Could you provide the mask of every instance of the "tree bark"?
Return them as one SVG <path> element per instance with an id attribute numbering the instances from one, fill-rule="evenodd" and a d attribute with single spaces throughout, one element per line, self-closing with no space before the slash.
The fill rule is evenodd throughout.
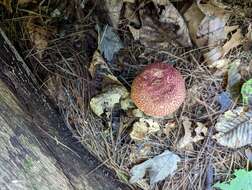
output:
<path id="1" fill-rule="evenodd" d="M 24 62 L 15 49 L 11 44 L 0 28 L 0 190 L 8 189 L 15 190 L 37 189 L 42 190 L 66 190 L 70 189 L 83 190 L 103 190 L 130 189 L 118 182 L 111 171 L 103 167 L 96 168 L 100 163 L 83 148 L 82 145 L 73 138 L 71 133 L 65 125 L 63 120 L 54 107 L 49 102 L 47 98 L 39 91 L 39 87 L 34 77 Z"/>

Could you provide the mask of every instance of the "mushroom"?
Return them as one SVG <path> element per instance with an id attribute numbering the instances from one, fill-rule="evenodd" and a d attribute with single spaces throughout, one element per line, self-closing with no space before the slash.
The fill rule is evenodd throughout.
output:
<path id="1" fill-rule="evenodd" d="M 136 106 L 147 115 L 161 117 L 169 115 L 176 111 L 184 101 L 186 95 L 185 82 L 181 74 L 175 68 L 168 64 L 162 63 L 157 62 L 149 65 L 134 79 L 131 90 L 131 97 Z"/>

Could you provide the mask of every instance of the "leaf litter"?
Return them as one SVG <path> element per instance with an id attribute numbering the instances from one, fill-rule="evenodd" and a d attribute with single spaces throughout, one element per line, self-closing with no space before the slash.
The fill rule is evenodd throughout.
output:
<path id="1" fill-rule="evenodd" d="M 136 165 L 130 170 L 131 174 L 130 183 L 136 183 L 136 182 L 144 177 L 147 171 L 149 172 L 150 180 L 150 185 L 152 186 L 156 183 L 164 179 L 170 175 L 173 175 L 175 170 L 177 169 L 177 163 L 181 160 L 179 156 L 173 153 L 168 150 L 167 150 L 162 153 L 163 154 L 158 155 L 153 158 L 146 161 L 138 165 Z"/>
<path id="2" fill-rule="evenodd" d="M 244 83 L 252 77 L 249 67 L 252 59 L 245 51 L 245 45 L 248 53 L 251 37 L 251 26 L 241 20 L 236 23 L 233 4 L 214 0 L 187 2 L 180 3 L 166 0 L 150 1 L 142 1 L 127 0 L 123 1 L 105 1 L 110 23 L 96 24 L 94 31 L 98 34 L 97 45 L 94 49 L 90 62 L 79 57 L 74 59 L 76 64 L 71 65 L 71 72 L 75 71 L 80 78 L 68 80 L 59 77 L 58 81 L 64 81 L 60 85 L 56 84 L 63 95 L 72 93 L 72 97 L 61 98 L 64 104 L 57 103 L 64 110 L 68 111 L 66 120 L 77 128 L 76 136 L 80 135 L 80 141 L 95 155 L 101 160 L 110 160 L 108 166 L 116 171 L 120 179 L 127 183 L 131 182 L 145 189 L 150 188 L 142 184 L 148 182 L 153 188 L 157 182 L 165 189 L 181 189 L 181 179 L 185 189 L 192 189 L 196 186 L 204 190 L 204 179 L 200 177 L 206 172 L 203 168 L 207 163 L 216 168 L 217 179 L 222 180 L 229 177 L 231 169 L 245 167 L 243 156 L 233 156 L 237 154 L 242 155 L 243 148 L 251 145 L 251 110 L 246 107 L 250 94 L 250 88 L 245 90 L 241 88 Z M 162 118 L 154 118 L 147 116 L 136 107 L 130 98 L 129 88 L 133 77 L 142 69 L 143 64 L 151 63 L 153 58 L 160 59 L 160 52 L 164 52 L 161 58 L 165 62 L 174 64 L 182 73 L 186 80 L 188 92 L 188 96 L 185 105 L 173 116 Z M 30 41 L 36 49 L 40 59 L 44 61 L 44 55 L 49 55 L 46 51 L 49 45 L 49 38 L 59 31 L 49 29 L 43 21 L 37 25 L 32 20 L 24 26 Z M 156 50 L 151 57 L 146 54 L 146 59 L 143 63 L 138 42 L 146 49 Z M 115 127 L 107 123 L 103 124 L 96 122 L 105 119 L 117 120 Z M 91 108 L 92 112 L 85 109 L 76 112 L 87 99 L 89 96 L 87 108 Z M 7 9 L 12 10 L 10 1 L 0 1 Z M 130 55 L 123 58 L 121 63 L 118 57 L 127 50 Z M 60 61 L 54 64 L 67 70 L 70 65 L 63 65 Z M 128 32 L 134 38 L 129 43 L 125 40 Z M 74 96 L 79 101 L 75 108 L 74 102 L 68 103 Z M 93 90 L 93 83 L 99 82 L 99 91 Z M 88 75 L 81 76 L 80 71 L 87 70 Z M 117 68 L 122 66 L 126 68 L 122 71 Z M 80 93 L 90 91 L 88 95 Z M 71 64 L 64 59 L 63 63 Z M 178 161 L 184 163 L 177 166 Z M 125 23 L 127 28 L 121 28 Z M 228 148 L 234 148 L 232 153 Z M 59 45 L 57 51 L 61 51 Z M 79 86 L 85 86 L 84 90 Z M 71 51 L 71 46 L 67 51 Z M 81 67 L 76 66 L 80 63 Z M 222 175 L 226 172 L 226 176 Z"/>

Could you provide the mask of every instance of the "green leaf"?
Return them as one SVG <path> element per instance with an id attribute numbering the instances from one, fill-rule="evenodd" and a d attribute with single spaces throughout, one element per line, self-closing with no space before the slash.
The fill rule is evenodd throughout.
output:
<path id="1" fill-rule="evenodd" d="M 228 182 L 217 183 L 212 187 L 218 188 L 222 190 L 252 190 L 252 171 L 247 171 L 244 169 L 239 169 L 241 170 L 236 170 L 234 173 L 235 178 Z"/>
<path id="2" fill-rule="evenodd" d="M 247 81 L 242 85 L 241 91 L 243 103 L 245 105 L 252 106 L 252 79 L 251 79 Z"/>

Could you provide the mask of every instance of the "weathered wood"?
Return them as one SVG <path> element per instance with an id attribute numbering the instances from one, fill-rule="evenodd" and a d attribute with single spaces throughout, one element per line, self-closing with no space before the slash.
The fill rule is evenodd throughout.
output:
<path id="1" fill-rule="evenodd" d="M 29 127 L 37 127 L 31 122 L 31 118 L 26 114 L 23 111 L 18 104 L 17 100 L 2 81 L 0 81 L 0 151 L 0 189 L 44 189 L 73 189 L 70 182 L 65 175 L 55 159 L 47 150 L 44 150 L 37 138 L 29 131 Z"/>
<path id="2" fill-rule="evenodd" d="M 87 152 L 72 136 L 65 125 L 63 120 L 52 105 L 48 104 L 48 99 L 39 91 L 39 87 L 30 71 L 14 48 L 0 29 L 0 80 L 2 80 L 0 88 L 0 184 L 0 189 L 10 189 L 14 190 L 25 189 L 62 189 L 66 190 L 71 189 L 105 190 L 120 189 L 129 189 L 114 179 L 112 174 L 109 170 L 102 167 L 95 169 L 99 164 L 96 159 Z M 8 89 L 4 84 L 8 85 Z"/>

